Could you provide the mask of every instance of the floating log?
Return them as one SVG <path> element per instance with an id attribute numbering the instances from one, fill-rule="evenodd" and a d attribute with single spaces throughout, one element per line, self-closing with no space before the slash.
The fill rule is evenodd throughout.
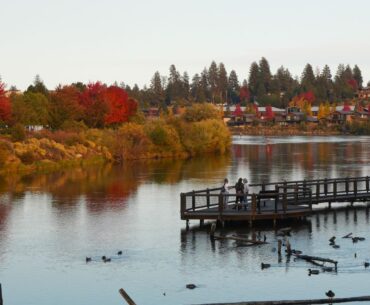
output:
<path id="1" fill-rule="evenodd" d="M 318 265 L 315 261 L 325 262 L 332 263 L 336 266 L 334 267 L 337 268 L 337 266 L 338 262 L 334 260 L 331 259 L 318 257 L 306 255 L 300 254 L 295 254 L 296 257 L 310 262 L 315 264 Z"/>
<path id="2" fill-rule="evenodd" d="M 214 239 L 217 240 L 233 240 L 239 242 L 247 243 L 251 245 L 257 245 L 264 244 L 268 244 L 268 242 L 261 241 L 257 240 L 249 239 L 241 237 L 235 236 L 214 236 Z"/>
<path id="3" fill-rule="evenodd" d="M 125 291 L 122 287 L 120 290 L 119 288 L 119 292 L 123 298 L 124 298 L 127 303 L 127 304 L 132 305 L 136 305 L 136 304 Z"/>
<path id="4" fill-rule="evenodd" d="M 357 297 L 337 298 L 328 299 L 330 298 L 321 299 L 299 300 L 289 300 L 267 301 L 254 301 L 226 303 L 216 303 L 198 304 L 201 305 L 301 305 L 322 304 L 326 304 L 355 302 L 361 302 L 370 301 L 370 296 L 361 296 Z"/>
<path id="5" fill-rule="evenodd" d="M 353 238 L 351 237 L 353 233 L 351 233 L 353 232 L 349 233 L 346 235 L 341 238 Z"/>

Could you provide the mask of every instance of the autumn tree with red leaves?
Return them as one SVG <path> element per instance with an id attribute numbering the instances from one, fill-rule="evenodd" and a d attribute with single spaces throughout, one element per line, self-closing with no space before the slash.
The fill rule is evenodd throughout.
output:
<path id="1" fill-rule="evenodd" d="M 273 112 L 272 107 L 273 106 L 269 105 L 267 106 L 266 107 L 266 112 L 265 117 L 267 120 L 271 120 L 275 117 L 275 113 Z"/>
<path id="2" fill-rule="evenodd" d="M 11 106 L 9 98 L 5 95 L 5 84 L 0 81 L 0 121 L 4 122 L 5 123 L 9 123 L 11 119 L 12 112 L 11 110 Z"/>
<path id="3" fill-rule="evenodd" d="M 104 127 L 105 123 L 105 118 L 109 111 L 109 105 L 105 97 L 106 86 L 99 82 L 88 84 L 85 89 L 80 95 L 80 103 L 84 110 L 84 114 L 83 119 L 86 125 L 90 127 L 97 128 Z"/>
<path id="4" fill-rule="evenodd" d="M 240 101 L 243 102 L 248 102 L 250 98 L 250 93 L 247 86 L 243 86 L 242 88 L 241 86 L 239 93 Z"/>
<path id="5" fill-rule="evenodd" d="M 51 95 L 51 123 L 52 127 L 57 129 L 60 128 L 63 123 L 67 121 L 79 121 L 83 119 L 83 115 L 84 109 L 80 102 L 80 90 L 76 86 L 72 85 L 67 85 L 69 86 L 57 87 L 56 89 Z"/>
<path id="6" fill-rule="evenodd" d="M 343 109 L 341 110 L 348 112 L 352 111 L 351 110 L 351 108 L 349 104 L 347 103 L 346 102 L 343 106 Z"/>
<path id="7" fill-rule="evenodd" d="M 235 109 L 233 113 L 234 116 L 239 117 L 243 116 L 243 112 L 241 108 L 240 104 L 237 104 Z"/>
<path id="8" fill-rule="evenodd" d="M 119 87 L 113 86 L 108 87 L 99 82 L 88 84 L 87 86 L 80 95 L 80 103 L 84 110 L 84 120 L 87 126 L 96 128 L 100 128 L 109 125 L 127 122 L 130 116 L 135 115 L 137 108 L 137 103 L 134 99 L 130 98 L 125 90 Z"/>
<path id="9" fill-rule="evenodd" d="M 109 110 L 105 117 L 105 123 L 107 125 L 120 123 L 128 121 L 130 116 L 136 114 L 137 108 L 137 102 L 133 99 L 128 97 L 128 95 L 126 91 L 116 86 L 110 86 L 106 91 L 105 97 L 109 106 Z"/>

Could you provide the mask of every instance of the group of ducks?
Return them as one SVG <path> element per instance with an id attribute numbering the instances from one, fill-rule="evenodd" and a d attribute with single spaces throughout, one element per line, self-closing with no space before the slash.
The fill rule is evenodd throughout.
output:
<path id="1" fill-rule="evenodd" d="M 104 255 L 104 256 L 101 257 L 101 259 L 104 263 L 111 262 L 111 258 Z M 88 263 L 92 261 L 92 257 L 86 257 L 86 263 Z M 123 253 L 121 250 L 117 252 L 118 257 L 119 256 L 123 254 Z"/>

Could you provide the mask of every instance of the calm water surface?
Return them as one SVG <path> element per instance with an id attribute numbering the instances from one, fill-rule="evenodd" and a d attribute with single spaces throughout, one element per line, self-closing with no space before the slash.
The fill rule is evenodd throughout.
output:
<path id="1" fill-rule="evenodd" d="M 241 247 L 231 241 L 211 243 L 205 229 L 198 228 L 198 223 L 193 221 L 189 232 L 184 232 L 185 224 L 179 217 L 179 192 L 220 185 L 224 176 L 233 182 L 240 176 L 247 176 L 251 183 L 267 181 L 370 175 L 370 137 L 333 137 L 235 137 L 231 155 L 201 158 L 183 161 L 134 162 L 118 167 L 106 166 L 84 169 L 74 169 L 47 175 L 9 176 L 0 179 L 0 278 L 5 305 L 124 304 L 117 290 L 123 286 L 138 304 L 186 304 L 250 300 L 314 298 L 322 298 L 326 290 L 331 289 L 340 297 L 370 294 L 370 270 L 363 267 L 363 262 L 370 259 L 369 215 L 366 210 L 333 212 L 311 217 L 306 223 L 295 226 L 290 240 L 294 248 L 302 250 L 308 254 L 332 258 L 339 261 L 338 274 L 326 273 L 309 277 L 306 270 L 313 266 L 301 261 L 287 261 L 286 256 L 279 262 L 275 249 L 278 237 L 269 225 L 257 229 L 257 234 L 265 234 L 270 244 L 256 247 Z M 222 233 L 249 236 L 253 233 L 246 226 L 225 229 Z M 366 241 L 355 244 L 340 237 L 350 232 L 366 237 Z M 337 236 L 340 249 L 332 249 L 327 240 L 333 235 Z M 103 263 L 100 258 L 103 254 L 112 257 L 112 263 Z M 260 262 L 271 263 L 272 267 L 267 270 L 260 270 Z M 188 290 L 184 287 L 188 283 L 198 284 L 200 289 Z M 93 262 L 85 264 L 85 256 L 92 256 Z M 115 255 L 119 249 L 123 251 L 122 257 Z"/>

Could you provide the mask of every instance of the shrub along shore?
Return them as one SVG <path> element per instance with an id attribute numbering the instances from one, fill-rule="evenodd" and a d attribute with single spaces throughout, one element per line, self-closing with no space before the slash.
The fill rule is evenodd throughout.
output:
<path id="1" fill-rule="evenodd" d="M 199 104 L 189 108 L 181 115 L 176 116 L 169 114 L 153 119 L 145 119 L 137 115 L 132 121 L 113 128 L 97 129 L 89 129 L 78 123 L 70 124 L 62 130 L 51 131 L 46 129 L 38 131 L 26 132 L 22 126 L 14 126 L 11 135 L 4 135 L 0 137 L 0 173 L 23 171 L 45 171 L 88 163 L 105 162 L 121 163 L 125 160 L 164 158 L 184 158 L 211 153 L 224 153 L 229 149 L 231 142 L 230 132 L 223 122 L 218 110 L 210 104 Z"/>

